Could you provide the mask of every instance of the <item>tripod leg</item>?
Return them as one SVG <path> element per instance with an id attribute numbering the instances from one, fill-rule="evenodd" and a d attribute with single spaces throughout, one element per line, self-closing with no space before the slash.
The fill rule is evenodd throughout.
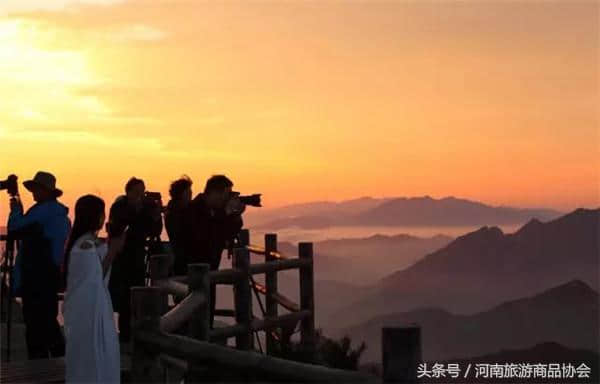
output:
<path id="1" fill-rule="evenodd" d="M 6 290 L 7 315 L 6 328 L 7 335 L 6 339 L 7 343 L 6 360 L 8 362 L 10 362 L 11 347 L 11 336 L 12 314 L 12 297 L 11 290 L 10 288 Z M 4 275 L 8 274 L 8 281 L 10 281 L 10 277 L 12 273 L 13 267 L 14 255 L 14 251 L 15 247 L 14 240 L 9 240 L 11 244 L 7 243 L 7 270 Z"/>

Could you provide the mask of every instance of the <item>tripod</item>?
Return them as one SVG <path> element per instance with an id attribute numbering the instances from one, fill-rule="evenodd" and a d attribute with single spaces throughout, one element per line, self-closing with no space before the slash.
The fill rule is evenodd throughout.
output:
<path id="1" fill-rule="evenodd" d="M 0 285 L 0 295 L 1 299 L 0 304 L 1 308 L 0 309 L 2 321 L 6 323 L 6 341 L 7 345 L 5 353 L 6 362 L 10 362 L 11 342 L 12 310 L 12 285 L 10 281 L 12 274 L 14 264 L 15 246 L 15 240 L 9 235 L 0 235 L 0 241 L 4 241 L 6 246 L 5 245 L 4 259 L 1 267 L 2 277 Z"/>

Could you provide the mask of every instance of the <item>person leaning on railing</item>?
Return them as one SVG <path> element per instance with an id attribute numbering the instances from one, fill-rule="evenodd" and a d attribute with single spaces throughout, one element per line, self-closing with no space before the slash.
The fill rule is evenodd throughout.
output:
<path id="1" fill-rule="evenodd" d="M 192 201 L 189 211 L 190 215 L 190 224 L 185 236 L 184 250 L 187 257 L 187 263 L 204 263 L 209 264 L 211 270 L 218 270 L 222 254 L 228 242 L 232 240 L 240 231 L 243 225 L 242 215 L 246 207 L 232 191 L 233 182 L 224 175 L 215 175 L 208 179 L 203 193 L 198 194 Z M 210 326 L 213 327 L 216 293 L 215 285 L 211 284 L 211 305 Z"/>

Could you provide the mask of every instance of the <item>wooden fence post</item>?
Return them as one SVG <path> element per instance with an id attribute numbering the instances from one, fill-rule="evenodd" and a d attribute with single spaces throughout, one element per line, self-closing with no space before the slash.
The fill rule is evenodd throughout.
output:
<path id="1" fill-rule="evenodd" d="M 309 260 L 310 264 L 307 266 L 300 267 L 299 271 L 300 283 L 300 304 L 301 310 L 308 310 L 312 314 L 301 321 L 301 344 L 304 350 L 310 354 L 314 359 L 316 350 L 315 320 L 314 285 L 313 250 L 313 243 L 301 242 L 299 245 L 299 258 L 305 260 Z"/>
<path id="2" fill-rule="evenodd" d="M 192 338 L 203 341 L 209 341 L 210 323 L 210 310 L 211 306 L 210 299 L 211 297 L 210 292 L 211 288 L 210 283 L 210 268 L 209 264 L 188 264 L 188 281 L 189 293 L 198 292 L 202 294 L 205 299 L 200 307 L 198 307 L 191 317 L 188 328 L 188 335 Z M 207 372 L 199 367 L 197 362 L 192 359 L 188 359 L 188 371 L 185 379 L 190 382 L 197 382 L 202 381 Z"/>
<path id="3" fill-rule="evenodd" d="M 415 326 L 410 327 L 382 328 L 382 340 L 383 376 L 384 382 L 411 383 L 418 383 L 417 373 L 418 365 L 422 362 L 421 347 L 421 336 L 420 327 Z"/>
<path id="4" fill-rule="evenodd" d="M 274 296 L 278 291 L 278 276 L 276 271 L 265 273 L 266 301 L 266 314 L 267 318 L 274 318 L 278 316 L 278 304 L 274 297 Z M 276 260 L 276 258 L 270 254 L 277 251 L 277 234 L 265 234 L 265 261 L 268 262 Z M 276 343 L 271 330 L 266 330 L 266 350 L 268 355 L 272 354 L 276 349 Z"/>
<path id="5" fill-rule="evenodd" d="M 143 330 L 160 332 L 160 319 L 163 310 L 166 306 L 167 296 L 159 287 L 131 287 L 132 332 L 133 336 L 132 347 L 132 369 L 131 373 L 133 382 L 145 382 L 152 383 L 164 381 L 164 372 L 161 366 L 159 354 L 146 349 L 136 341 L 136 334 L 137 330 Z"/>
<path id="6" fill-rule="evenodd" d="M 248 350 L 252 349 L 253 343 L 253 339 L 252 332 L 250 328 L 250 324 L 252 319 L 252 304 L 251 289 L 249 283 L 249 271 L 250 261 L 248 248 L 235 248 L 234 253 L 233 266 L 242 272 L 242 277 L 238 278 L 234 285 L 234 302 L 236 323 L 248 327 L 247 332 L 236 336 L 236 347 L 241 350 Z"/>

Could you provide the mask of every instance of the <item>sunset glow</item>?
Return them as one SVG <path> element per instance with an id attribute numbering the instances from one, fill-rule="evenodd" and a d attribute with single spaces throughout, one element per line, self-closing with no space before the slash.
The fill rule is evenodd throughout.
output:
<path id="1" fill-rule="evenodd" d="M 41 169 L 53 172 L 65 193 L 63 201 L 72 207 L 77 196 L 95 192 L 111 202 L 131 175 L 145 179 L 148 189 L 166 193 L 170 181 L 185 173 L 193 177 L 195 193 L 212 173 L 228 173 L 242 192 L 263 192 L 267 206 L 317 200 L 339 200 L 364 196 L 458 196 L 497 205 L 542 206 L 565 210 L 582 206 L 597 207 L 600 203 L 599 77 L 599 2 L 468 1 L 462 2 L 223 1 L 82 1 L 10 0 L 0 4 L 0 178 L 15 172 L 24 181 Z M 0 221 L 5 221 L 9 203 L 0 201 Z"/>

